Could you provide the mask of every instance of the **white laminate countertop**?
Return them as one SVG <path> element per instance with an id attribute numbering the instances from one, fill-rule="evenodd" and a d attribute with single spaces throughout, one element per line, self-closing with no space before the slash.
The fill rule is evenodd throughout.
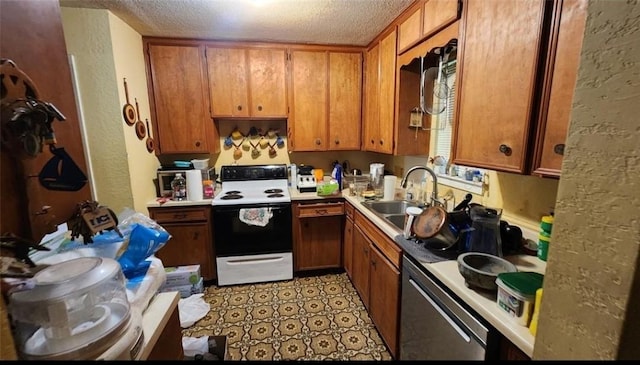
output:
<path id="1" fill-rule="evenodd" d="M 421 264 L 470 307 L 474 310 L 528 356 L 532 357 L 534 342 L 534 337 L 527 328 L 516 323 L 504 312 L 499 308 L 496 302 L 496 293 L 479 292 L 468 288 L 458 270 L 457 261 L 452 260 L 428 264 Z M 349 195 L 346 189 L 343 194 L 326 197 L 322 197 L 313 192 L 309 193 L 300 193 L 296 188 L 289 188 L 292 201 L 315 200 L 329 198 L 343 198 L 351 203 L 355 208 L 369 219 L 379 228 L 392 239 L 400 233 L 397 228 L 376 215 L 361 204 L 364 199 Z M 546 269 L 546 263 L 534 256 L 524 255 L 513 255 L 504 258 L 515 264 L 519 271 L 531 271 L 544 274 Z M 185 201 L 177 202 L 169 201 L 161 205 L 156 201 L 148 202 L 147 207 L 166 207 L 204 205 L 211 205 L 211 199 L 199 201 Z"/>

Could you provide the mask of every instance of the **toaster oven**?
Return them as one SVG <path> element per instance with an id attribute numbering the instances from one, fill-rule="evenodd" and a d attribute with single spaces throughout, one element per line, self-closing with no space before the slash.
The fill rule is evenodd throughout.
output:
<path id="1" fill-rule="evenodd" d="M 157 174 L 157 181 L 158 191 L 159 197 L 171 197 L 172 195 L 171 183 L 174 178 L 176 173 L 181 173 L 184 178 L 188 179 L 186 172 L 190 169 L 158 169 Z M 204 169 L 201 170 L 202 174 L 202 180 L 215 180 L 215 166 L 210 168 Z"/>

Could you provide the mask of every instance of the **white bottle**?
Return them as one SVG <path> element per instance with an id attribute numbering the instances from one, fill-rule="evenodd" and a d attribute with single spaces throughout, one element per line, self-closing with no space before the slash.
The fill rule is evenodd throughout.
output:
<path id="1" fill-rule="evenodd" d="M 413 185 L 413 182 L 411 182 L 410 181 L 409 186 L 406 190 L 405 195 L 405 200 L 410 201 L 414 201 L 415 197 L 415 189 Z"/>
<path id="2" fill-rule="evenodd" d="M 290 167 L 290 175 L 289 186 L 294 187 L 294 188 L 297 187 L 297 168 L 296 164 L 291 164 Z"/>
<path id="3" fill-rule="evenodd" d="M 172 200 L 179 201 L 186 200 L 187 196 L 186 184 L 186 180 L 181 173 L 176 173 L 174 178 L 171 183 L 172 191 Z"/>

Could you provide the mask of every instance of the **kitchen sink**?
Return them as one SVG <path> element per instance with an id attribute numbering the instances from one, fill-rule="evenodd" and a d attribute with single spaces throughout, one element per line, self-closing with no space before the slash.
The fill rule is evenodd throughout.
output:
<path id="1" fill-rule="evenodd" d="M 368 201 L 362 202 L 362 205 L 379 217 L 386 221 L 397 229 L 398 233 L 402 232 L 404 228 L 405 214 L 406 208 L 414 206 L 422 206 L 418 204 L 404 200 L 394 200 L 392 201 Z"/>
<path id="2" fill-rule="evenodd" d="M 382 215 L 404 215 L 407 207 L 418 206 L 418 204 L 414 203 L 404 200 L 395 200 L 391 201 L 366 201 L 361 203 L 366 207 L 375 212 Z"/>

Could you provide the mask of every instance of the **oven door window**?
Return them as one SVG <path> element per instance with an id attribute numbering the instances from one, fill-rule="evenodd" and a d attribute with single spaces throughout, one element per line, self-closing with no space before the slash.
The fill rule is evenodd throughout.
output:
<path id="1" fill-rule="evenodd" d="M 292 222 L 291 204 L 277 205 L 227 206 L 213 207 L 214 235 L 214 246 L 217 257 L 263 254 L 292 251 Z M 271 209 L 272 216 L 265 226 L 248 224 L 240 220 L 240 209 L 264 209 Z"/>

